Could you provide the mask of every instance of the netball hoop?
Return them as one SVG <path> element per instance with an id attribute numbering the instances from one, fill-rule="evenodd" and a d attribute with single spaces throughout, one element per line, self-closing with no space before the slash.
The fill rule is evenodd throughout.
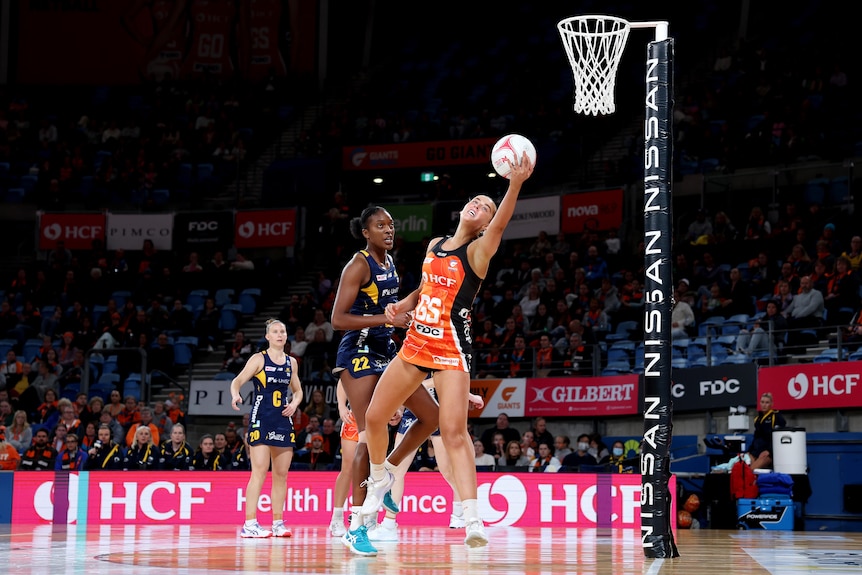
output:
<path id="1" fill-rule="evenodd" d="M 672 352 L 671 329 L 672 295 L 672 206 L 671 197 L 673 156 L 672 151 L 673 40 L 667 37 L 667 22 L 631 22 L 614 16 L 587 15 L 564 18 L 557 25 L 574 77 L 574 112 L 590 115 L 610 114 L 615 111 L 614 92 L 617 72 L 631 28 L 655 28 L 655 40 L 647 46 L 644 83 L 645 90 L 643 208 L 645 257 L 644 293 L 649 294 L 644 305 L 644 370 L 643 374 L 644 402 L 644 439 L 642 444 L 640 472 L 642 479 L 641 506 L 641 530 L 644 553 L 648 558 L 670 558 L 679 556 L 673 537 L 673 495 L 669 489 L 670 471 L 669 450 L 672 432 L 672 399 L 671 388 Z"/>
<path id="2" fill-rule="evenodd" d="M 617 71 L 631 28 L 656 27 L 656 40 L 663 40 L 667 34 L 667 22 L 639 22 L 633 23 L 618 17 L 603 15 L 584 15 L 569 17 L 558 22 L 557 27 L 572 69 L 574 80 L 574 112 L 588 115 L 611 114 L 615 112 L 614 94 Z"/>

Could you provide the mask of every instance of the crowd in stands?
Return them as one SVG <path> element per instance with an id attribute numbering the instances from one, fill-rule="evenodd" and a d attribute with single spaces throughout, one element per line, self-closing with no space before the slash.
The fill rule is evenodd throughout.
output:
<path id="1" fill-rule="evenodd" d="M 50 91 L 20 88 L 0 90 L 0 196 L 10 202 L 34 203 L 43 210 L 58 210 L 70 205 L 157 210 L 169 205 L 187 206 L 194 199 L 202 197 L 235 179 L 248 156 L 254 156 L 272 136 L 290 109 L 281 99 L 285 93 L 277 80 L 265 85 L 192 80 L 181 82 L 99 90 L 66 88 L 60 103 Z"/>

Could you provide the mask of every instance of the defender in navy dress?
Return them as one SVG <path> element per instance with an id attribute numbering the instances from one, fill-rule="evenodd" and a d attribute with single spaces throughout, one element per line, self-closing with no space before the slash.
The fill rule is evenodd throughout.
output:
<path id="1" fill-rule="evenodd" d="M 284 323 L 276 319 L 269 319 L 266 324 L 265 337 L 268 343 L 268 349 L 254 354 L 249 358 L 242 370 L 232 381 L 230 387 L 232 409 L 239 411 L 239 406 L 243 401 L 240 391 L 244 384 L 252 381 L 254 388 L 247 436 L 251 473 L 246 489 L 245 516 L 246 520 L 240 533 L 242 538 L 290 537 L 293 532 L 283 523 L 283 512 L 287 488 L 287 475 L 294 455 L 295 434 L 292 424 L 292 417 L 296 413 L 303 398 L 303 391 L 299 380 L 296 359 L 286 354 L 287 331 Z M 273 522 L 271 530 L 262 528 L 255 517 L 263 485 L 271 468 L 272 472 L 272 490 L 271 494 Z"/>

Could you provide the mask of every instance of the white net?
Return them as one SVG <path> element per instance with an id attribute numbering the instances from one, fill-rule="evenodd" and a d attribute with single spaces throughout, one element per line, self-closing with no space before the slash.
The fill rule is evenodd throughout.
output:
<path id="1" fill-rule="evenodd" d="M 570 17 L 560 21 L 557 26 L 572 69 L 574 80 L 574 111 L 588 115 L 609 114 L 615 112 L 614 93 L 617 70 L 629 34 L 630 26 L 628 21 L 613 16 L 591 15 Z"/>

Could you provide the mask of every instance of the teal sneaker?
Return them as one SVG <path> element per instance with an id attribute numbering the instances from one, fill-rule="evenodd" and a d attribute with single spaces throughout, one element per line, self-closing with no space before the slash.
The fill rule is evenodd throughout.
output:
<path id="1" fill-rule="evenodd" d="M 391 495 L 391 491 L 387 491 L 384 496 L 382 503 L 384 508 L 388 511 L 396 514 L 400 512 L 399 504 L 395 502 Z"/>
<path id="2" fill-rule="evenodd" d="M 369 542 L 366 525 L 362 525 L 354 531 L 349 529 L 342 538 L 342 542 L 346 546 L 355 554 L 362 556 L 376 556 L 378 552 L 376 548 Z"/>

